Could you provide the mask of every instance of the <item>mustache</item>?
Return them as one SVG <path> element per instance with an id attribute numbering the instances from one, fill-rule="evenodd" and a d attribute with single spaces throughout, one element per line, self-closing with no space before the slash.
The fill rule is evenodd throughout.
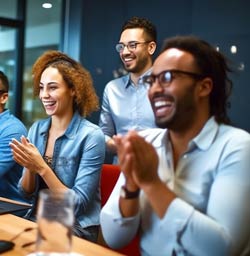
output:
<path id="1" fill-rule="evenodd" d="M 175 99 L 173 95 L 167 94 L 163 94 L 158 92 L 154 94 L 151 99 L 153 100 L 151 101 L 155 101 L 160 99 L 159 98 L 162 100 L 171 101 L 175 101 Z"/>

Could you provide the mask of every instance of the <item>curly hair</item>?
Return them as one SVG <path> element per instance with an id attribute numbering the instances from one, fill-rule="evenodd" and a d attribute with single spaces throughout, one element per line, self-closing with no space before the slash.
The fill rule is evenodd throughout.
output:
<path id="1" fill-rule="evenodd" d="M 215 48 L 205 41 L 200 39 L 195 36 L 189 35 L 185 36 L 176 36 L 165 40 L 162 48 L 161 53 L 170 48 L 175 48 L 191 53 L 193 56 L 198 69 L 203 77 L 210 77 L 213 82 L 213 87 L 212 91 L 210 95 L 210 114 L 215 116 L 216 121 L 220 123 L 230 124 L 230 119 L 227 114 L 227 109 L 230 105 L 229 99 L 232 89 L 232 81 L 230 80 L 228 74 L 233 71 L 229 66 L 228 61 L 224 55 L 216 50 Z"/>
<path id="2" fill-rule="evenodd" d="M 79 112 L 79 114 L 85 117 L 89 115 L 94 111 L 97 111 L 99 108 L 99 100 L 94 88 L 93 84 L 93 80 L 90 73 L 78 62 L 71 58 L 67 55 L 59 51 L 53 50 L 47 51 L 38 58 L 34 64 L 32 69 L 33 83 L 34 96 L 38 96 L 40 89 L 40 82 L 41 76 L 43 72 L 46 68 L 51 67 L 55 68 L 59 71 L 69 88 L 73 88 L 75 92 L 74 104 L 73 108 Z"/>
<path id="3" fill-rule="evenodd" d="M 122 32 L 127 29 L 140 28 L 142 28 L 144 31 L 147 37 L 147 40 L 156 42 L 157 40 L 157 31 L 155 26 L 152 22 L 147 19 L 139 17 L 134 16 L 123 24 L 121 31 Z"/>

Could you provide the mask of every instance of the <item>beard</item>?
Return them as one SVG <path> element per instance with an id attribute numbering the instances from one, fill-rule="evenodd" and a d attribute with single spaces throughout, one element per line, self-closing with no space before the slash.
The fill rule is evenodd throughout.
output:
<path id="1" fill-rule="evenodd" d="M 189 121 L 190 123 L 190 118 L 188 117 L 192 116 L 191 112 L 193 112 L 190 108 L 188 112 L 186 109 L 185 113 L 181 113 L 177 111 L 170 117 L 161 118 L 157 118 L 155 119 L 155 123 L 157 126 L 158 127 L 163 129 L 176 130 L 174 131 L 186 129 L 188 126 Z"/>
<path id="2" fill-rule="evenodd" d="M 177 99 L 172 97 L 174 106 L 172 110 L 168 115 L 159 117 L 155 116 L 155 124 L 160 128 L 173 130 L 177 131 L 184 130 L 188 128 L 190 123 L 192 123 L 194 118 L 195 118 L 196 108 L 195 101 L 193 95 L 193 90 L 191 89 L 184 94 L 183 97 Z"/>
<path id="3" fill-rule="evenodd" d="M 145 67 L 148 63 L 148 59 L 144 57 L 143 59 L 142 56 L 140 60 L 139 58 L 138 61 L 134 64 L 136 65 L 126 65 L 126 63 L 124 63 L 124 67 L 127 72 L 136 73 L 141 73 L 141 71 L 143 71 Z"/>

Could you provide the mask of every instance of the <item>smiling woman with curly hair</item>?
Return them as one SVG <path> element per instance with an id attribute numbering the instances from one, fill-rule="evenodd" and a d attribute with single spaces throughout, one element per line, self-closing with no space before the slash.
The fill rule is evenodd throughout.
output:
<path id="1" fill-rule="evenodd" d="M 59 71 L 62 76 L 63 80 L 67 83 L 68 87 L 73 89 L 75 91 L 74 100 L 74 109 L 77 109 L 80 114 L 85 117 L 89 115 L 94 111 L 98 110 L 99 106 L 99 102 L 93 86 L 93 81 L 91 76 L 89 72 L 78 62 L 77 62 L 64 53 L 57 51 L 48 51 L 43 55 L 39 57 L 33 66 L 32 72 L 34 84 L 34 95 L 38 97 L 40 90 L 40 79 L 43 72 L 47 67 L 51 67 L 55 68 Z"/>
<path id="2" fill-rule="evenodd" d="M 10 145 L 12 149 L 15 161 L 24 167 L 23 175 L 19 182 L 19 190 L 25 197 L 34 198 L 34 206 L 27 217 L 33 220 L 35 219 L 37 201 L 39 191 L 44 188 L 48 188 L 52 190 L 58 189 L 74 191 L 75 211 L 75 217 L 74 234 L 92 241 L 96 241 L 99 227 L 100 200 L 99 187 L 100 171 L 104 160 L 105 152 L 105 145 L 104 136 L 100 128 L 85 118 L 98 108 L 98 98 L 95 92 L 91 75 L 80 63 L 74 60 L 64 53 L 57 51 L 47 51 L 37 59 L 33 67 L 32 71 L 34 86 L 34 95 L 39 96 L 48 118 L 35 122 L 31 127 L 29 131 L 28 138 L 22 137 L 20 142 L 14 139 Z"/>

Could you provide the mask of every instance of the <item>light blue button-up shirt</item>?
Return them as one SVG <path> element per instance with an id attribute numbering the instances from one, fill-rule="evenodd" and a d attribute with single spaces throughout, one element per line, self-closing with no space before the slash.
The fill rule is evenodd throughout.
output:
<path id="1" fill-rule="evenodd" d="M 19 141 L 22 135 L 27 136 L 27 130 L 23 123 L 13 115 L 7 109 L 0 114 L 0 196 L 3 197 L 9 198 L 14 200 L 25 201 L 23 197 L 20 194 L 17 187 L 18 182 L 22 174 L 22 167 L 14 161 L 11 148 L 10 148 L 9 144 L 13 138 Z"/>
<path id="2" fill-rule="evenodd" d="M 104 134 L 98 126 L 93 124 L 75 112 L 73 117 L 66 131 L 63 135 L 56 139 L 54 147 L 53 159 L 51 166 L 57 176 L 63 184 L 75 192 L 75 216 L 78 223 L 80 223 L 81 227 L 86 227 L 94 225 L 99 225 L 100 203 L 100 190 L 99 186 L 101 170 L 105 155 L 105 141 Z M 51 122 L 51 117 L 43 120 L 35 122 L 31 127 L 28 134 L 29 139 L 38 149 L 42 156 L 44 156 L 48 137 L 48 133 Z M 36 186 L 37 190 L 32 196 L 35 196 L 35 203 L 36 205 L 38 193 L 41 188 L 41 178 L 37 176 L 39 182 Z M 31 195 L 25 193 L 21 186 L 21 179 L 18 187 L 25 196 L 30 197 Z"/>
<path id="3" fill-rule="evenodd" d="M 167 130 L 155 129 L 147 130 L 141 133 L 156 149 L 160 160 L 158 171 L 161 178 L 171 190 L 175 192 L 178 197 L 171 203 L 162 219 L 157 217 L 142 190 L 140 197 L 140 214 L 133 218 L 122 218 L 118 204 L 120 187 L 124 184 L 124 176 L 121 175 L 107 203 L 101 211 L 101 225 L 105 240 L 110 246 L 117 247 L 124 245 L 139 229 L 141 234 L 141 249 L 142 255 L 163 256 L 171 256 L 174 250 L 176 255 L 197 256 L 227 256 L 232 255 L 239 256 L 247 245 L 250 235 L 250 205 L 249 201 L 250 189 L 250 135 L 245 131 L 225 125 L 218 125 L 212 117 L 206 124 L 201 132 L 189 143 L 188 149 L 181 157 L 174 171 L 173 166 L 173 158 Z"/>
<path id="4" fill-rule="evenodd" d="M 127 133 L 131 129 L 139 131 L 147 128 L 151 128 L 156 127 L 154 115 L 147 94 L 148 90 L 146 86 L 142 83 L 142 77 L 147 74 L 151 72 L 151 70 L 149 70 L 140 77 L 137 85 L 135 86 L 130 79 L 130 75 L 129 74 L 111 81 L 107 84 L 104 90 L 99 125 L 104 133 L 107 140 L 116 134 L 123 134 Z"/>

